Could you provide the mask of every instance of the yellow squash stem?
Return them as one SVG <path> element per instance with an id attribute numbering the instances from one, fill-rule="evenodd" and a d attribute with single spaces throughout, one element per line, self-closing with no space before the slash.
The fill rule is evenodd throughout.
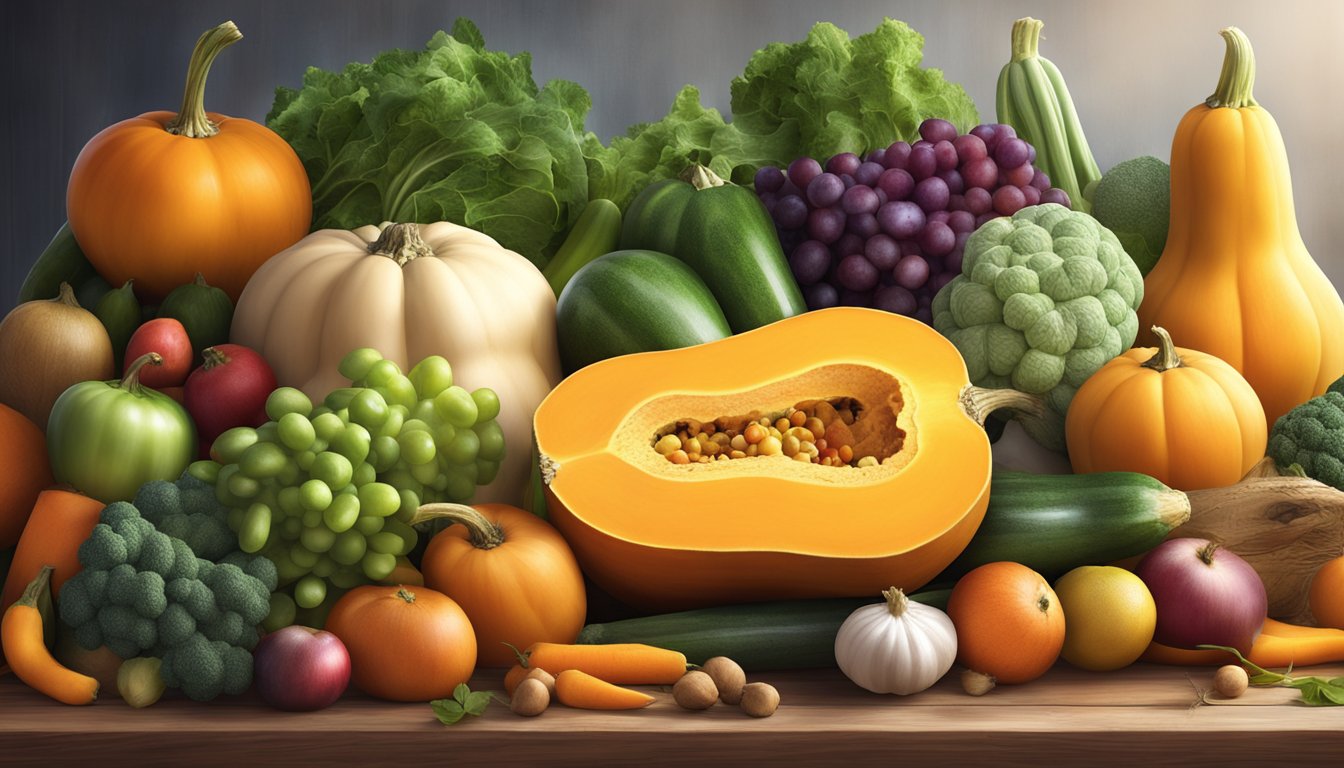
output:
<path id="1" fill-rule="evenodd" d="M 1213 108 L 1225 107 L 1236 109 L 1258 105 L 1253 96 L 1253 88 L 1256 68 L 1253 50 L 1248 37 L 1237 27 L 1227 27 L 1220 32 L 1226 43 L 1226 51 L 1218 83 L 1214 93 L 1205 102 L 1208 107 Z"/>

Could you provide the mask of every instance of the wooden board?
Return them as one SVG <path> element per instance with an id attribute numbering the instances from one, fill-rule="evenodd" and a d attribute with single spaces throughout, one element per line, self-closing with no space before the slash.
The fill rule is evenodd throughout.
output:
<path id="1" fill-rule="evenodd" d="M 1344 708 L 1313 708 L 1297 703 L 1294 689 L 1252 689 L 1239 699 L 1195 707 L 1194 683 L 1207 686 L 1212 669 L 1138 665 L 1114 674 L 1086 673 L 1061 664 L 1033 684 L 999 688 L 979 699 L 962 693 L 955 673 L 925 693 L 910 697 L 882 696 L 859 690 L 835 670 L 757 675 L 779 689 L 783 704 L 773 717 L 756 720 L 725 704 L 694 714 L 676 707 L 667 689 L 648 688 L 658 700 L 645 710 L 615 713 L 586 712 L 555 706 L 535 719 L 518 718 L 496 702 L 484 716 L 448 728 L 438 723 L 427 705 L 383 703 L 352 692 L 329 709 L 314 713 L 278 713 L 251 696 L 200 704 L 175 697 L 138 711 L 111 697 L 88 707 L 65 707 L 31 691 L 11 676 L 0 678 L 0 765 L 144 765 L 346 764 L 569 765 L 726 765 L 761 762 L 783 765 L 1048 765 L 1220 765 L 1344 765 Z M 502 673 L 479 674 L 471 683 L 476 690 L 502 689 Z M 1311 674 L 1344 675 L 1344 664 L 1311 668 Z"/>

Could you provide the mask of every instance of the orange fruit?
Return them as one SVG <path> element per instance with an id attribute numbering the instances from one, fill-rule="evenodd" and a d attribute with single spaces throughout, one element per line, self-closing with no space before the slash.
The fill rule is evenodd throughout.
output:
<path id="1" fill-rule="evenodd" d="M 1055 592 L 1042 576 L 1026 566 L 1013 562 L 1001 561 L 980 566 L 961 578 L 950 595 L 947 612 L 957 629 L 958 662 L 972 670 L 993 676 L 1001 683 L 1024 683 L 1043 675 L 1058 659 L 1065 640 L 1065 617 Z"/>
<path id="2" fill-rule="evenodd" d="M 1344 555 L 1327 562 L 1320 567 L 1312 579 L 1309 591 L 1309 607 L 1316 620 L 1317 626 L 1344 629 Z"/>

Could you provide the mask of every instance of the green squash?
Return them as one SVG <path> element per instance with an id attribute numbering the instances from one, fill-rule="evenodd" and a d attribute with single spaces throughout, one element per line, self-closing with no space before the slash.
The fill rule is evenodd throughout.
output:
<path id="1" fill-rule="evenodd" d="M 83 283 L 98 276 L 96 271 L 83 254 L 67 222 L 62 226 L 31 267 L 20 288 L 17 303 L 53 298 L 58 295 L 60 283 L 65 282 L 78 289 Z M 82 307 L 94 307 L 96 300 L 85 302 L 85 296 L 77 292 Z M 111 287 L 103 280 L 104 292 Z"/>
<path id="2" fill-rule="evenodd" d="M 692 268 L 708 287 L 723 312 L 733 333 L 745 332 L 806 311 L 805 302 L 790 269 L 770 215 L 750 188 L 727 183 L 702 166 L 694 165 L 684 175 L 685 180 L 662 180 L 646 187 L 632 203 L 623 220 L 621 249 L 644 249 L 672 255 Z"/>
<path id="3" fill-rule="evenodd" d="M 731 336 L 727 319 L 704 281 L 686 264 L 666 254 L 644 250 L 623 250 L 606 254 L 578 269 L 557 300 L 557 336 L 562 365 L 567 374 L 602 359 L 638 352 L 675 349 Z"/>
<path id="4" fill-rule="evenodd" d="M 53 476 L 58 482 L 69 483 L 81 492 L 106 503 L 131 500 L 142 484 L 154 480 L 176 480 L 196 456 L 197 442 L 195 427 L 186 410 L 169 396 L 139 384 L 140 371 L 145 365 L 162 363 L 158 353 L 148 353 L 133 361 L 121 380 L 80 382 L 70 387 L 54 402 L 45 435 Z"/>
<path id="5" fill-rule="evenodd" d="M 120 288 L 109 291 L 102 296 L 94 307 L 93 313 L 102 323 L 107 331 L 112 344 L 116 371 L 124 371 L 124 357 L 127 345 L 131 337 L 142 323 L 142 309 L 134 293 L 133 284 L 134 280 L 129 280 Z"/>
<path id="6" fill-rule="evenodd" d="M 228 342 L 234 307 L 226 292 L 207 283 L 201 273 L 197 273 L 194 282 L 178 286 L 166 296 L 158 308 L 157 317 L 177 319 L 184 327 L 191 342 L 194 356 L 193 366 L 203 363 L 203 351 L 208 348 Z"/>

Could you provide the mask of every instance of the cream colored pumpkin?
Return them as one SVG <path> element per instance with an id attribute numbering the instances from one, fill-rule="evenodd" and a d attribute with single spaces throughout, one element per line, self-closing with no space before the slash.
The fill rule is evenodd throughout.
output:
<path id="1" fill-rule="evenodd" d="M 505 437 L 505 457 L 495 481 L 477 491 L 472 502 L 522 503 L 531 453 L 533 412 L 561 377 L 555 330 L 555 296 L 545 278 L 528 260 L 480 232 L 450 223 L 384 225 L 351 230 L 318 230 L 265 262 L 254 274 L 237 302 L 230 340 L 257 349 L 271 365 L 281 386 L 296 386 L 317 402 L 333 389 L 349 384 L 336 369 L 341 359 L 354 348 L 372 347 L 406 371 L 425 356 L 441 355 L 452 364 L 454 382 L 470 390 L 487 386 L 497 393 L 501 405 L 498 420 Z"/>

